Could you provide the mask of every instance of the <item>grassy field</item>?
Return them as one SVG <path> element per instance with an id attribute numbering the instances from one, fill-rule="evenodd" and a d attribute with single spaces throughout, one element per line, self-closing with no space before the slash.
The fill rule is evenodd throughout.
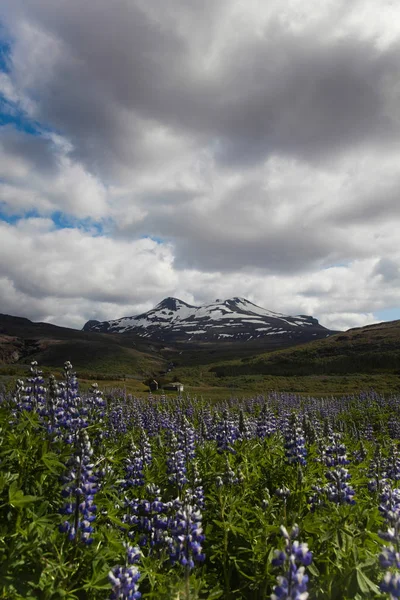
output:
<path id="1" fill-rule="evenodd" d="M 307 395 L 340 396 L 373 389 L 382 394 L 400 393 L 400 321 L 388 322 L 351 330 L 320 340 L 279 350 L 268 349 L 260 343 L 253 345 L 248 343 L 183 345 L 168 348 L 129 336 L 86 333 L 51 326 L 16 321 L 8 333 L 19 336 L 18 340 L 35 348 L 35 353 L 24 356 L 15 364 L 0 364 L 0 386 L 12 389 L 17 378 L 26 376 L 30 361 L 36 359 L 47 377 L 51 371 L 62 377 L 62 366 L 65 360 L 71 360 L 84 390 L 97 380 L 105 390 L 120 388 L 133 395 L 142 395 L 148 392 L 147 381 L 154 377 L 162 387 L 170 381 L 181 381 L 185 387 L 185 394 L 212 399 L 231 397 L 247 397 L 265 394 L 273 390 Z"/>
<path id="2" fill-rule="evenodd" d="M 272 352 L 249 355 L 246 348 L 242 349 L 236 359 L 226 360 L 226 355 L 213 354 L 214 362 L 210 361 L 210 355 L 199 353 L 198 364 L 194 364 L 194 357 L 191 352 L 185 361 L 185 355 L 181 360 L 181 365 L 175 368 L 171 374 L 173 378 L 189 385 L 195 393 L 220 395 L 229 393 L 240 397 L 252 394 L 262 394 L 271 390 L 284 391 L 310 395 L 336 396 L 356 393 L 372 389 L 385 394 L 400 392 L 400 321 L 394 321 L 351 330 L 325 339 Z"/>
<path id="3" fill-rule="evenodd" d="M 282 377 L 278 376 L 233 377 L 222 380 L 212 375 L 208 381 L 198 381 L 191 382 L 190 377 L 184 377 L 184 395 L 201 398 L 208 400 L 222 400 L 228 398 L 246 398 L 261 395 L 266 395 L 273 391 L 299 394 L 304 396 L 333 397 L 356 394 L 363 391 L 375 390 L 379 393 L 387 395 L 400 392 L 400 377 L 392 374 L 352 374 L 331 376 L 325 375 Z M 119 389 L 133 396 L 141 397 L 149 393 L 149 387 L 139 378 L 120 378 L 106 379 L 97 372 L 82 374 L 79 379 L 81 391 L 86 391 L 94 381 L 98 381 L 101 389 L 107 394 Z M 7 375 L 0 368 L 0 390 L 3 386 L 8 391 L 13 390 L 18 377 L 27 375 L 26 369 L 20 369 L 19 374 Z M 58 378 L 62 378 L 61 369 L 54 373 Z M 152 395 L 159 396 L 164 392 L 160 389 Z M 174 392 L 167 391 L 165 395 L 174 396 Z M 45 376 L 49 375 L 49 370 L 45 369 Z"/>

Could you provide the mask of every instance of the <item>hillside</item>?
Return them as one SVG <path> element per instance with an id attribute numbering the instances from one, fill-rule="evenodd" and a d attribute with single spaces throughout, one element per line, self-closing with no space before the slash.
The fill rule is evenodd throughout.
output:
<path id="1" fill-rule="evenodd" d="M 239 377 L 249 375 L 295 376 L 344 374 L 359 373 L 396 373 L 400 375 L 400 320 L 387 322 L 351 329 L 344 333 L 340 333 L 323 340 L 314 341 L 307 344 L 252 357 L 245 357 L 238 361 L 232 361 L 220 364 L 209 369 L 219 377 Z"/>
<path id="2" fill-rule="evenodd" d="M 125 336 L 107 335 L 76 330 L 45 323 L 35 323 L 27 319 L 0 314 L 0 365 L 22 365 L 27 364 L 36 359 L 41 366 L 56 367 L 61 367 L 66 360 L 70 360 L 76 369 L 106 374 L 145 377 L 164 368 L 165 361 L 160 354 L 160 347 L 134 336 Z"/>

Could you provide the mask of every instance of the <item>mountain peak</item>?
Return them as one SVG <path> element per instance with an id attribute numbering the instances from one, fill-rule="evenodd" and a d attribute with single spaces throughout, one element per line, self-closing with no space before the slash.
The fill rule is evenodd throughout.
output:
<path id="1" fill-rule="evenodd" d="M 311 317 L 291 316 L 267 310 L 242 297 L 237 296 L 224 300 L 219 300 L 198 306 L 193 306 L 177 298 L 167 296 L 154 308 L 140 315 L 98 323 L 90 322 L 84 326 L 86 330 L 116 333 L 131 332 L 143 337 L 170 343 L 175 341 L 200 342 L 222 342 L 268 340 L 279 346 L 301 342 L 329 335 L 331 331 L 319 325 L 317 321 Z"/>
<path id="2" fill-rule="evenodd" d="M 249 302 L 249 301 L 242 297 L 233 297 L 225 300 L 225 302 L 236 303 L 240 303 L 244 302 L 245 303 Z"/>
<path id="3" fill-rule="evenodd" d="M 94 329 L 99 325 L 101 324 L 101 322 L 93 319 L 86 322 L 82 330 L 85 331 L 90 331 Z"/>
<path id="4" fill-rule="evenodd" d="M 174 311 L 178 310 L 178 308 L 183 306 L 190 307 L 192 307 L 190 305 L 179 299 L 174 297 L 167 297 L 164 299 L 158 304 L 157 305 L 154 310 L 160 310 L 164 309 Z"/>
<path id="5" fill-rule="evenodd" d="M 243 297 L 234 297 L 231 299 L 228 300 L 236 304 L 250 305 L 255 306 L 254 303 L 251 302 L 247 299 Z"/>

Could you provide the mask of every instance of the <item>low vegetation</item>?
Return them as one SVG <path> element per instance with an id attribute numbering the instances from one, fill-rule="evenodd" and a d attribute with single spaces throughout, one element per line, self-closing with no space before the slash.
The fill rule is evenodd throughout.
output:
<path id="1" fill-rule="evenodd" d="M 0 404 L 0 562 L 0 598 L 33 600 L 131 598 L 191 600 L 224 598 L 230 600 L 291 598 L 317 600 L 355 600 L 399 597 L 400 565 L 397 553 L 400 543 L 400 449 L 400 394 L 383 395 L 371 392 L 337 398 L 302 397 L 296 394 L 275 392 L 241 399 L 208 400 L 190 396 L 135 396 L 116 388 L 103 394 L 94 383 L 83 393 L 68 362 L 62 376 L 46 378 L 33 362 L 28 378 L 19 381 L 12 393 L 3 393 Z"/>

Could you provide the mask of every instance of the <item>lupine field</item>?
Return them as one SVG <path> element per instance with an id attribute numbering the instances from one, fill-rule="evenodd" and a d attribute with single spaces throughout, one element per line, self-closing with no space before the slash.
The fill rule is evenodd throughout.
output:
<path id="1" fill-rule="evenodd" d="M 382 397 L 372 392 L 335 399 L 302 398 L 294 395 L 276 394 L 217 403 L 189 397 L 129 397 L 120 389 L 104 395 L 96 385 L 82 395 L 70 363 L 66 362 L 62 382 L 51 376 L 47 382 L 34 362 L 28 380 L 19 380 L 13 393 L 2 393 L 0 408 L 0 597 L 8 599 L 197 599 L 349 599 L 400 598 L 400 396 Z"/>

